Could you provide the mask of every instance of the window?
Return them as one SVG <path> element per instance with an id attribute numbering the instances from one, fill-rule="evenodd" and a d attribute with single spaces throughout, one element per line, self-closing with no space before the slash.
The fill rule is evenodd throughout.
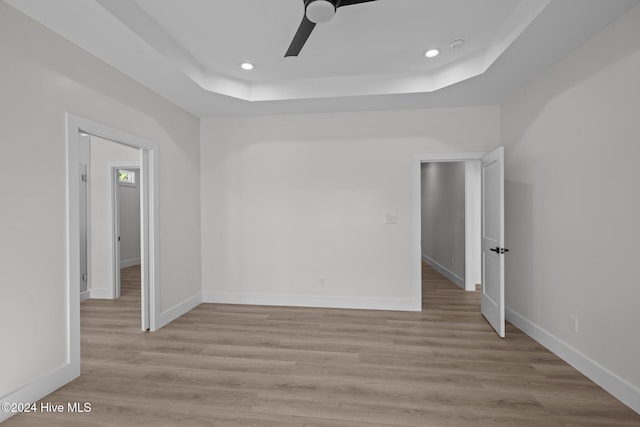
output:
<path id="1" fill-rule="evenodd" d="M 118 180 L 121 185 L 131 186 L 135 186 L 136 184 L 136 173 L 135 171 L 120 169 L 118 171 Z"/>

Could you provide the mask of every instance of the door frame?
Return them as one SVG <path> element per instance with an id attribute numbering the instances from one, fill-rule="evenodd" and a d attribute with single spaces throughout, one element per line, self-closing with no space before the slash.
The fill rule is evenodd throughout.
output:
<path id="1" fill-rule="evenodd" d="M 468 218 L 468 200 L 474 200 L 474 205 L 477 205 L 482 196 L 477 193 L 481 190 L 480 183 L 480 163 L 486 152 L 455 152 L 453 153 L 429 153 L 416 156 L 412 170 L 414 187 L 413 191 L 414 217 L 414 223 L 412 228 L 417 241 L 414 258 L 415 265 L 417 266 L 414 280 L 419 310 L 422 304 L 422 258 L 421 237 L 422 233 L 421 214 L 421 168 L 423 163 L 456 162 L 477 162 L 477 167 L 469 167 L 465 165 L 465 291 L 476 291 L 476 282 L 480 275 L 473 257 L 477 245 L 478 252 L 475 256 L 480 257 L 480 248 L 473 237 L 474 233 L 479 235 L 478 222 L 476 216 L 480 214 L 480 206 L 472 206 L 477 214 L 472 218 Z M 469 188 L 469 184 L 473 184 L 473 188 Z M 475 179 L 469 177 L 474 175 Z"/>
<path id="2" fill-rule="evenodd" d="M 120 252 L 120 248 L 118 238 L 120 234 L 119 225 L 119 203 L 118 196 L 119 192 L 118 169 L 136 169 L 141 171 L 140 162 L 125 161 L 107 162 L 110 186 L 110 207 L 107 219 L 108 223 L 112 224 L 112 230 L 113 260 L 112 264 L 113 272 L 113 278 L 111 291 L 114 300 L 121 296 L 121 290 L 120 271 L 121 267 Z M 141 231 L 144 224 L 141 216 Z M 143 196 L 142 192 L 140 192 L 141 201 Z"/>
<path id="3" fill-rule="evenodd" d="M 73 369 L 79 372 L 80 366 L 80 307 L 79 274 L 80 266 L 79 219 L 79 186 L 77 178 L 79 173 L 79 147 L 81 132 L 140 149 L 141 154 L 140 165 L 140 189 L 143 199 L 141 207 L 142 226 L 141 235 L 142 283 L 143 296 L 148 302 L 148 320 L 142 316 L 141 325 L 152 331 L 156 330 L 160 316 L 159 285 L 159 265 L 157 261 L 159 250 L 159 230 L 157 218 L 158 206 L 158 145 L 151 141 L 74 114 L 66 112 L 65 116 L 66 128 L 66 187 L 67 209 L 66 213 L 67 231 L 66 251 L 67 259 L 67 328 L 68 360 Z"/>
<path id="4" fill-rule="evenodd" d="M 82 181 L 82 173 L 80 167 L 84 166 L 85 170 L 84 174 L 87 180 L 80 185 L 85 185 L 85 221 L 86 231 L 85 229 L 86 237 L 86 255 L 85 253 L 86 261 L 87 287 L 85 291 L 80 293 L 80 301 L 90 299 L 91 289 L 91 217 L 90 213 L 91 199 L 91 193 L 88 178 L 90 175 L 90 163 L 88 159 L 84 159 L 87 163 L 80 163 L 79 168 L 81 179 Z M 80 143 L 90 146 L 90 141 L 88 140 Z"/>

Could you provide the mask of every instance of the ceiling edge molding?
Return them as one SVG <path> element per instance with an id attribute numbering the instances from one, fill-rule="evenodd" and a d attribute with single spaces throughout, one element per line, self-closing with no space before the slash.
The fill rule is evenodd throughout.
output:
<path id="1" fill-rule="evenodd" d="M 138 5 L 133 0 L 93 0 L 140 39 L 201 88 L 206 91 L 250 102 L 277 101 L 359 96 L 430 93 L 480 75 L 484 73 L 549 4 L 551 0 L 528 1 L 521 4 L 511 16 L 487 49 L 477 54 L 467 57 L 429 73 L 352 75 L 348 76 L 302 79 L 264 82 L 250 82 L 229 77 L 208 70 L 176 41 Z M 23 3 L 16 0 L 5 0 L 10 3 Z"/>

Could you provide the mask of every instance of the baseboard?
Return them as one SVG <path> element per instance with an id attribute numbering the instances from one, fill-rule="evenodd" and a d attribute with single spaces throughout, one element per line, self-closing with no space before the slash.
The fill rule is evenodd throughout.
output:
<path id="1" fill-rule="evenodd" d="M 407 298 L 369 298 L 334 296 L 303 295 L 287 294 L 232 293 L 226 292 L 203 292 L 203 303 L 210 303 L 235 304 L 254 305 L 277 306 L 290 306 L 303 307 L 359 309 L 394 311 L 421 311 L 421 301 Z"/>
<path id="2" fill-rule="evenodd" d="M 81 302 L 86 300 L 90 299 L 91 295 L 91 293 L 88 289 L 87 291 L 81 292 L 80 295 L 80 300 Z"/>
<path id="3" fill-rule="evenodd" d="M 133 266 L 136 266 L 141 264 L 141 258 L 134 258 L 136 259 L 121 260 L 120 263 L 120 269 L 125 268 Z"/>
<path id="4" fill-rule="evenodd" d="M 506 320 L 518 328 L 586 376 L 619 400 L 640 414 L 640 389 L 609 370 L 549 332 L 507 307 L 506 312 Z"/>
<path id="5" fill-rule="evenodd" d="M 90 298 L 95 299 L 113 299 L 113 294 L 111 289 L 92 289 L 88 292 L 90 293 Z"/>
<path id="6" fill-rule="evenodd" d="M 156 329 L 160 329 L 174 320 L 185 314 L 202 303 L 202 293 L 198 293 L 165 311 L 160 313 L 156 323 Z"/>
<path id="7" fill-rule="evenodd" d="M 91 289 L 90 292 L 90 298 L 95 299 L 113 299 L 113 294 L 111 289 Z"/>
<path id="8" fill-rule="evenodd" d="M 422 253 L 422 260 L 428 264 L 441 274 L 446 277 L 452 282 L 464 290 L 465 290 L 465 280 L 459 276 L 426 255 Z"/>
<path id="9" fill-rule="evenodd" d="M 79 376 L 80 372 L 79 366 L 75 368 L 68 363 L 57 368 L 26 385 L 17 390 L 6 395 L 0 398 L 0 404 L 9 403 L 32 403 L 37 401 L 63 386 Z M 13 416 L 15 413 L 0 411 L 0 423 Z"/>

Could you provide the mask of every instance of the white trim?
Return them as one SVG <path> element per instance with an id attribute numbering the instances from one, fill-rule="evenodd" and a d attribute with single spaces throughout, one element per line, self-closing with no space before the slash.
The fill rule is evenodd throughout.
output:
<path id="1" fill-rule="evenodd" d="M 141 263 L 141 258 L 135 258 L 133 259 L 121 260 L 120 263 L 120 269 L 125 268 L 133 266 L 140 265 Z"/>
<path id="2" fill-rule="evenodd" d="M 423 261 L 427 263 L 437 271 L 459 287 L 463 290 L 465 290 L 465 280 L 461 277 L 455 273 L 451 271 L 436 261 L 429 257 L 423 253 L 422 256 Z"/>
<path id="3" fill-rule="evenodd" d="M 157 327 L 160 328 L 168 324 L 196 307 L 202 303 L 202 293 L 198 293 L 165 311 L 160 313 L 157 324 Z"/>
<path id="4" fill-rule="evenodd" d="M 66 296 L 67 326 L 66 330 L 67 350 L 67 362 L 70 372 L 77 374 L 74 376 L 61 375 L 63 377 L 72 379 L 80 375 L 80 273 L 79 208 L 79 183 L 77 178 L 79 174 L 79 154 L 80 134 L 76 119 L 67 114 L 66 119 L 66 172 L 67 176 L 66 195 L 66 237 Z M 52 388 L 59 378 L 55 371 L 48 375 L 41 378 L 45 383 L 50 376 L 50 381 L 47 386 L 41 387 L 47 389 Z M 41 398 L 47 394 L 44 394 L 35 398 Z"/>
<path id="5" fill-rule="evenodd" d="M 80 375 L 80 366 L 74 366 L 69 362 L 41 376 L 28 384 L 0 398 L 0 403 L 32 403 L 53 392 L 76 378 Z M 0 411 L 0 423 L 12 417 L 15 413 Z"/>
<path id="6" fill-rule="evenodd" d="M 476 285 L 481 283 L 481 174 L 481 161 L 467 161 L 465 164 L 465 291 L 476 291 Z"/>
<path id="7" fill-rule="evenodd" d="M 417 304 L 414 298 L 370 298 L 335 296 L 306 295 L 286 294 L 270 294 L 233 292 L 203 292 L 203 303 L 210 303 L 232 304 L 251 305 L 278 306 L 312 307 L 317 308 L 334 308 L 357 309 L 379 310 L 396 311 L 421 311 L 421 301 Z"/>
<path id="8" fill-rule="evenodd" d="M 141 256 L 142 260 L 148 259 L 148 263 L 142 263 L 141 278 L 143 284 L 141 297 L 149 308 L 142 318 L 142 329 L 148 329 L 153 332 L 162 327 L 160 323 L 160 266 L 157 260 L 160 253 L 160 241 L 159 237 L 160 231 L 158 218 L 159 208 L 158 186 L 159 178 L 159 163 L 157 150 L 146 150 L 141 152 L 141 165 L 139 178 L 140 192 L 142 196 L 141 213 Z M 144 218 L 149 219 L 146 225 Z"/>
<path id="9" fill-rule="evenodd" d="M 120 257 L 120 243 L 119 239 L 120 233 L 119 208 L 119 186 L 117 180 L 117 176 L 118 172 L 117 168 L 108 166 L 107 169 L 109 173 L 107 182 L 109 183 L 110 190 L 107 205 L 107 224 L 111 226 L 111 237 L 110 241 L 111 245 L 111 258 L 109 261 L 112 278 L 109 282 L 112 292 L 112 298 L 116 299 L 121 296 Z"/>
<path id="10" fill-rule="evenodd" d="M 112 289 L 96 288 L 90 290 L 90 298 L 93 299 L 107 299 L 112 300 L 114 299 L 112 291 Z"/>
<path id="11" fill-rule="evenodd" d="M 562 359 L 636 412 L 640 414 L 640 389 L 619 376 L 546 330 L 507 307 L 506 312 L 506 320 Z"/>
<path id="12" fill-rule="evenodd" d="M 81 292 L 80 296 L 80 300 L 81 302 L 87 300 L 91 298 L 91 292 L 90 290 L 86 290 L 88 291 Z"/>

